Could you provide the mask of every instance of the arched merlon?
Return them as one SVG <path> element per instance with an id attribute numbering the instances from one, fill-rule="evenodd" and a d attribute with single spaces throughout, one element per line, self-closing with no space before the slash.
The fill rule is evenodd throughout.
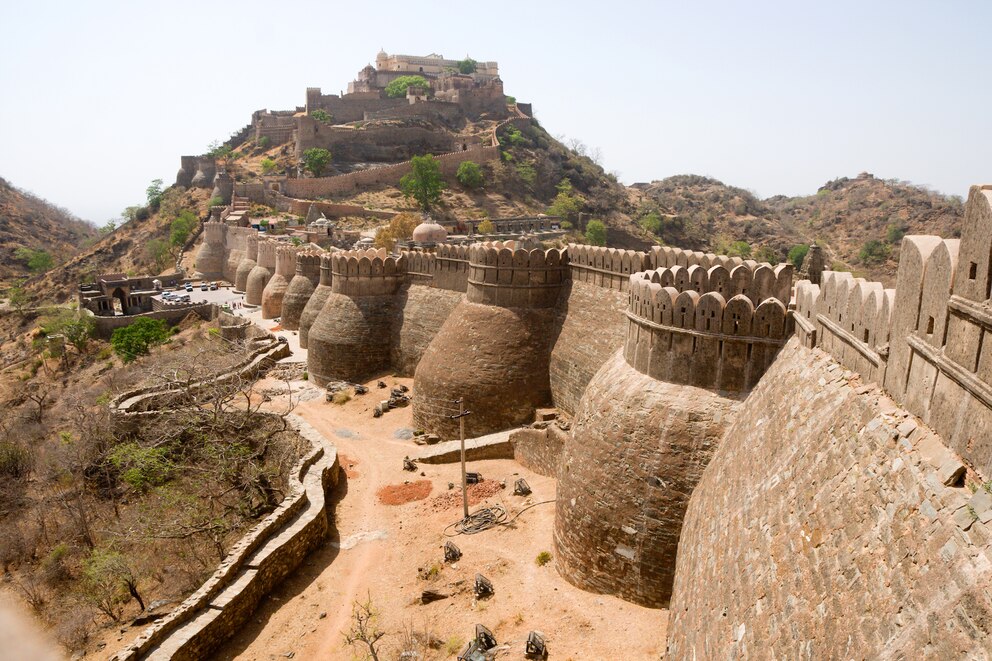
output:
<path id="1" fill-rule="evenodd" d="M 974 186 L 969 195 L 961 241 L 931 236 L 906 236 L 903 240 L 895 290 L 886 290 L 879 284 L 857 279 L 847 273 L 825 272 L 821 288 L 802 280 L 796 287 L 796 330 L 806 347 L 818 346 L 867 380 L 881 383 L 893 398 L 934 428 L 957 451 L 979 470 L 992 473 L 992 340 L 992 199 L 992 186 Z"/>

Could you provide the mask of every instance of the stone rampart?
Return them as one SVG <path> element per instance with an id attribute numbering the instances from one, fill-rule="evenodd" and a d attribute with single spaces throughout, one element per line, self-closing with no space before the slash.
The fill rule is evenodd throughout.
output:
<path id="1" fill-rule="evenodd" d="M 261 238 L 258 242 L 258 255 L 256 264 L 249 273 L 246 281 L 245 294 L 245 303 L 258 306 L 262 304 L 262 295 L 265 287 L 271 278 L 275 269 L 276 250 L 279 244 L 275 241 Z"/>
<path id="2" fill-rule="evenodd" d="M 653 268 L 655 264 L 651 254 L 629 250 L 623 250 L 573 244 L 568 245 L 568 257 L 571 281 L 576 282 L 586 282 L 597 286 L 627 292 L 630 275 Z"/>
<path id="3" fill-rule="evenodd" d="M 208 222 L 204 224 L 203 240 L 195 258 L 195 269 L 206 279 L 218 279 L 223 277 L 227 258 L 226 248 L 227 242 L 227 226 L 221 222 Z"/>
<path id="4" fill-rule="evenodd" d="M 956 484 L 963 466 L 935 433 L 899 408 L 880 389 L 868 386 L 822 351 L 810 350 L 793 340 L 740 408 L 690 500 L 680 540 L 668 631 L 668 658 L 676 660 L 711 658 L 983 658 L 990 644 L 992 537 L 988 524 L 992 499 L 980 486 L 975 493 Z"/>
<path id="5" fill-rule="evenodd" d="M 752 295 L 762 301 L 756 306 L 746 293 L 736 293 L 726 299 L 720 290 L 731 294 L 739 289 L 720 265 L 709 268 L 712 275 L 720 275 L 709 282 L 702 266 L 663 268 L 630 276 L 630 293 L 627 314 L 629 322 L 624 352 L 627 362 L 638 371 L 659 380 L 725 392 L 740 392 L 750 390 L 773 361 L 778 351 L 787 340 L 791 329 L 787 307 L 775 297 L 761 296 L 767 290 L 757 285 L 758 279 L 751 283 Z M 747 269 L 746 264 L 734 268 L 734 274 Z M 755 272 L 773 272 L 761 265 Z"/>
<path id="6" fill-rule="evenodd" d="M 109 339 L 116 329 L 128 326 L 138 319 L 145 318 L 161 320 L 170 325 L 175 325 L 192 313 L 205 320 L 212 320 L 216 309 L 213 304 L 207 303 L 205 304 L 178 304 L 140 314 L 116 316 L 104 316 L 96 315 L 92 317 L 94 324 L 94 335 L 102 339 Z"/>
<path id="7" fill-rule="evenodd" d="M 992 325 L 992 186 L 972 186 L 960 240 L 926 236 L 908 236 L 903 239 L 895 291 L 883 289 L 881 285 L 854 278 L 849 274 L 825 271 L 820 287 L 803 280 L 797 287 L 796 331 L 805 346 L 822 348 L 847 367 L 884 386 L 893 399 L 930 425 L 973 466 L 985 474 L 992 473 L 992 343 L 985 341 Z"/>
<path id="8" fill-rule="evenodd" d="M 235 279 L 233 283 L 235 292 L 244 293 L 247 287 L 248 278 L 251 272 L 257 265 L 259 236 L 257 231 L 247 232 L 244 239 L 245 247 L 245 255 L 239 263 L 235 275 Z"/>
<path id="9" fill-rule="evenodd" d="M 559 293 L 568 276 L 568 257 L 566 251 L 537 249 L 533 250 L 514 249 L 511 243 L 472 244 L 469 249 L 467 300 L 474 303 L 511 308 L 552 308 L 557 304 Z"/>
<path id="10" fill-rule="evenodd" d="M 245 227 L 230 226 L 226 228 L 225 257 L 223 272 L 223 278 L 233 285 L 236 280 L 238 268 L 246 256 L 247 242 L 248 235 L 258 234 L 253 228 Z"/>
<path id="11" fill-rule="evenodd" d="M 560 466 L 554 534 L 558 571 L 570 582 L 589 591 L 612 594 L 645 606 L 664 607 L 670 598 L 683 515 L 690 496 L 731 418 L 737 402 L 709 390 L 664 382 L 633 370 L 618 350 L 599 370 L 584 393 L 575 420 L 572 436 L 565 444 Z"/>
<path id="12" fill-rule="evenodd" d="M 284 297 L 296 270 L 296 256 L 305 247 L 285 244 L 277 246 L 275 264 L 272 275 L 262 291 L 261 306 L 263 319 L 271 319 L 279 316 L 282 312 Z"/>
<path id="13" fill-rule="evenodd" d="M 285 193 L 291 197 L 306 198 L 324 197 L 333 195 L 350 194 L 363 187 L 378 185 L 397 185 L 402 177 L 412 170 L 409 160 L 397 164 L 363 170 L 357 172 L 322 178 L 309 178 L 287 179 L 284 186 Z M 437 156 L 443 175 L 449 177 L 454 176 L 458 166 L 466 160 L 472 160 L 480 164 L 499 159 L 499 151 L 497 147 L 483 146 L 477 149 L 451 152 Z"/>
<path id="14" fill-rule="evenodd" d="M 406 257 L 407 267 L 407 277 L 410 282 L 458 292 L 465 292 L 467 288 L 469 257 L 469 247 L 462 245 L 439 244 L 435 252 L 417 251 L 404 251 L 400 254 Z"/>
<path id="15" fill-rule="evenodd" d="M 332 289 L 331 285 L 332 281 L 331 254 L 324 254 L 320 256 L 319 277 L 318 283 L 308 300 L 300 316 L 299 329 L 299 335 L 301 348 L 308 348 L 308 341 L 309 331 L 324 305 Z"/>
<path id="16" fill-rule="evenodd" d="M 461 292 L 423 284 L 418 279 L 411 277 L 411 283 L 400 289 L 397 297 L 392 325 L 392 339 L 391 362 L 392 368 L 400 375 L 412 377 L 424 353 L 447 319 L 455 308 L 464 298 Z M 408 259 L 408 270 L 412 262 Z"/>
<path id="17" fill-rule="evenodd" d="M 308 248 L 297 253 L 295 257 L 295 273 L 290 281 L 282 301 L 281 322 L 282 327 L 289 330 L 298 330 L 300 325 L 300 319 L 308 302 L 319 282 L 321 257 L 325 252 L 317 248 Z"/>
<path id="18" fill-rule="evenodd" d="M 536 428 L 524 428 L 512 431 L 509 436 L 514 458 L 522 466 L 539 474 L 551 477 L 558 477 L 562 459 L 564 446 L 568 441 L 570 433 L 562 430 L 557 425 L 551 425 L 542 429 Z"/>
<path id="19" fill-rule="evenodd" d="M 348 296 L 382 296 L 394 294 L 405 279 L 406 271 L 406 258 L 403 254 L 399 258 L 388 256 L 383 248 L 378 250 L 350 251 L 335 252 L 331 256 L 332 290 L 336 293 Z"/>

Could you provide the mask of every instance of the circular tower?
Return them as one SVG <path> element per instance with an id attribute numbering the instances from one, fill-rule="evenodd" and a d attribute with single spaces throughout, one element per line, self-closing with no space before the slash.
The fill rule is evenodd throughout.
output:
<path id="1" fill-rule="evenodd" d="M 534 408 L 550 403 L 551 398 L 548 370 L 550 348 L 548 340 L 554 321 L 554 308 L 567 273 L 567 256 L 560 250 L 515 250 L 512 243 L 473 244 L 470 248 L 467 297 L 450 314 L 426 350 L 415 371 L 413 415 L 416 426 L 448 438 L 455 438 L 458 432 L 458 422 L 449 418 L 453 400 L 463 398 L 472 415 L 466 419 L 467 433 L 474 437 L 533 420 Z"/>
<path id="2" fill-rule="evenodd" d="M 359 380 L 385 369 L 390 365 L 394 303 L 394 295 L 403 281 L 405 273 L 405 257 L 396 258 L 387 256 L 384 250 L 337 252 L 331 256 L 332 276 L 331 290 L 323 307 L 307 333 L 308 372 L 317 385 L 322 386 L 332 380 Z"/>
<path id="3" fill-rule="evenodd" d="M 296 254 L 303 250 L 303 246 L 281 245 L 276 248 L 276 258 L 274 272 L 263 290 L 261 306 L 263 319 L 271 319 L 281 315 L 283 299 L 296 270 Z"/>
<path id="4" fill-rule="evenodd" d="M 319 281 L 312 294 L 309 298 L 301 314 L 299 322 L 299 335 L 301 348 L 308 348 L 309 331 L 317 317 L 323 308 L 332 289 L 332 253 L 320 255 L 319 274 Z"/>
<path id="5" fill-rule="evenodd" d="M 246 291 L 248 278 L 252 270 L 257 266 L 258 246 L 259 238 L 257 230 L 251 229 L 245 236 L 245 253 L 243 258 L 239 263 L 235 272 L 234 291 L 238 293 L 243 293 Z"/>
<path id="6" fill-rule="evenodd" d="M 276 241 L 270 240 L 259 240 L 258 245 L 258 253 L 257 264 L 248 275 L 245 292 L 245 301 L 250 305 L 261 305 L 263 290 L 272 276 L 275 266 L 276 249 L 278 245 Z"/>
<path id="7" fill-rule="evenodd" d="M 291 279 L 282 301 L 281 320 L 281 325 L 288 330 L 296 330 L 300 328 L 300 319 L 310 298 L 319 282 L 321 256 L 323 251 L 318 248 L 307 248 L 295 255 L 295 274 Z"/>
<path id="8" fill-rule="evenodd" d="M 204 239 L 196 255 L 195 262 L 195 269 L 206 279 L 218 279 L 223 277 L 223 271 L 226 258 L 225 248 L 226 244 L 226 225 L 218 222 L 206 222 L 204 226 Z"/>

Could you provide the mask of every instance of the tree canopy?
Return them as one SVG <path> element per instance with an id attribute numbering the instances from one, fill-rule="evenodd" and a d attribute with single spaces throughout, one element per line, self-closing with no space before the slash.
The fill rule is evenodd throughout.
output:
<path id="1" fill-rule="evenodd" d="M 445 185 L 441 175 L 439 162 L 431 154 L 421 156 L 416 156 L 411 159 L 412 171 L 401 178 L 400 187 L 406 196 L 415 200 L 423 211 L 429 211 L 440 202 Z"/>
<path id="2" fill-rule="evenodd" d="M 152 346 L 165 343 L 171 334 L 165 321 L 143 317 L 137 319 L 127 326 L 115 329 L 111 338 L 111 345 L 113 349 L 124 362 L 130 362 L 141 355 L 147 354 Z"/>
<path id="3" fill-rule="evenodd" d="M 477 62 L 473 59 L 467 57 L 466 59 L 459 61 L 457 65 L 458 69 L 461 74 L 471 74 L 476 72 L 477 68 Z"/>
<path id="4" fill-rule="evenodd" d="M 473 161 L 468 160 L 461 163 L 458 168 L 456 174 L 456 178 L 459 183 L 466 188 L 475 190 L 482 187 L 485 183 L 483 173 L 479 165 Z"/>
<path id="5" fill-rule="evenodd" d="M 323 148 L 315 147 L 304 151 L 302 159 L 306 170 L 312 173 L 314 177 L 319 177 L 331 160 L 331 152 Z"/>
<path id="6" fill-rule="evenodd" d="M 427 81 L 424 77 L 417 75 L 401 76 L 394 79 L 386 86 L 385 90 L 388 97 L 393 98 L 401 98 L 406 96 L 408 87 L 413 86 L 427 89 L 428 85 Z"/>
<path id="7" fill-rule="evenodd" d="M 586 230 L 586 238 L 589 243 L 595 246 L 605 246 L 607 242 L 607 232 L 605 224 L 602 221 L 593 219 L 588 222 Z"/>

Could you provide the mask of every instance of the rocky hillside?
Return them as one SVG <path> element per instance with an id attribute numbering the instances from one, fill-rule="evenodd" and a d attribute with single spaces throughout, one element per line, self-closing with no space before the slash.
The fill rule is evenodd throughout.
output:
<path id="1" fill-rule="evenodd" d="M 39 270 L 45 260 L 41 253 L 48 253 L 52 263 L 64 262 L 77 253 L 82 246 L 96 236 L 97 230 L 93 225 L 78 218 L 69 212 L 29 193 L 18 189 L 0 177 L 0 281 L 7 282 L 13 279 L 30 276 L 32 266 Z M 31 255 L 38 255 L 39 262 L 31 264 Z"/>
<path id="2" fill-rule="evenodd" d="M 94 276 L 105 273 L 155 274 L 172 271 L 177 247 L 168 246 L 176 219 L 183 210 L 188 210 L 196 217 L 206 217 L 209 192 L 202 189 L 189 189 L 171 188 L 164 193 L 157 209 L 146 207 L 136 208 L 136 216 L 113 231 L 105 234 L 75 256 L 45 273 L 28 281 L 24 287 L 34 300 L 63 302 L 74 296 L 78 282 L 91 280 Z M 199 222 L 194 222 L 193 233 L 199 232 Z M 163 254 L 156 255 L 156 246 L 162 246 Z"/>
<path id="3" fill-rule="evenodd" d="M 964 206 L 960 198 L 945 196 L 905 182 L 878 179 L 864 173 L 853 179 L 843 177 L 827 183 L 815 195 L 796 197 L 777 196 L 762 200 L 746 190 L 726 185 L 717 180 L 695 175 L 682 175 L 630 187 L 631 200 L 638 207 L 634 215 L 640 225 L 664 243 L 689 248 L 745 255 L 770 261 L 786 259 L 790 248 L 798 244 L 818 243 L 824 247 L 835 268 L 845 270 L 890 284 L 894 283 L 900 240 L 904 234 L 927 233 L 950 237 L 959 236 Z"/>

